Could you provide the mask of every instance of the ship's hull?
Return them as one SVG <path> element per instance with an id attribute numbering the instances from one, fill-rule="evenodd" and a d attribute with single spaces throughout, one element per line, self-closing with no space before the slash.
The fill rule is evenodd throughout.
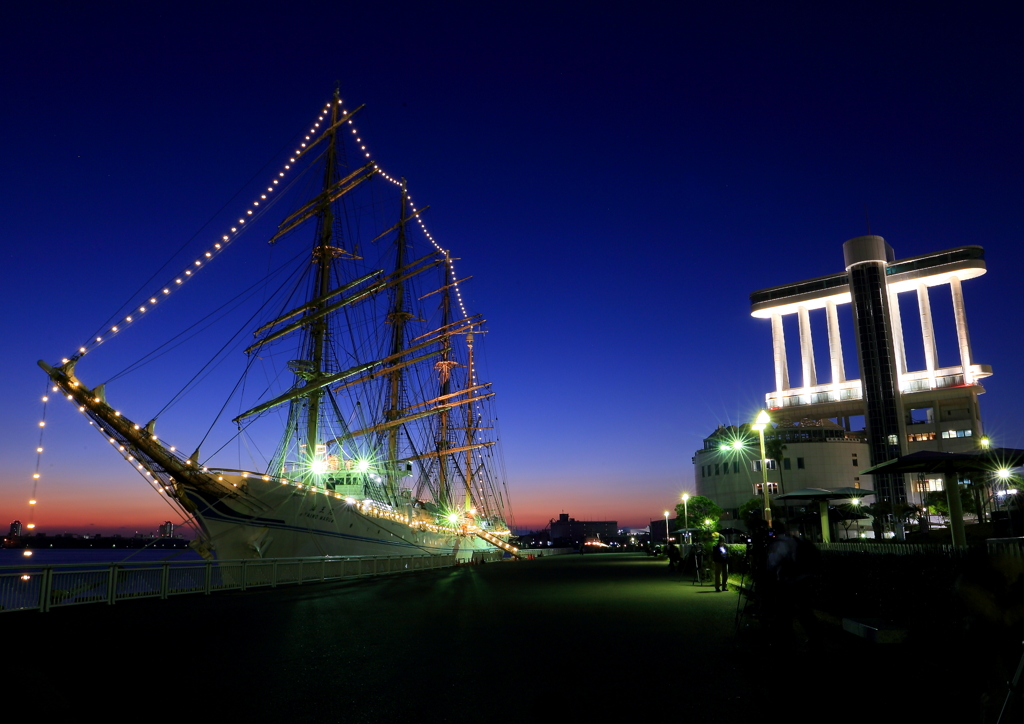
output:
<path id="1" fill-rule="evenodd" d="M 251 477 L 224 476 L 225 489 L 229 484 L 236 490 L 226 497 L 216 497 L 194 488 L 181 491 L 195 507 L 195 516 L 202 526 L 215 558 L 222 560 L 322 556 L 407 555 L 412 554 L 455 555 L 458 562 L 500 559 L 504 552 L 476 536 L 422 523 L 410 525 L 406 520 L 416 520 L 416 511 L 366 506 L 351 499 L 339 498 L 325 491 Z"/>

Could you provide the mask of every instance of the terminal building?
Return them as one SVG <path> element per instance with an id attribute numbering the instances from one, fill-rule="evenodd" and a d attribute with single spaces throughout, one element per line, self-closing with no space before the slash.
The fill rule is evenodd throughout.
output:
<path id="1" fill-rule="evenodd" d="M 926 492 L 944 490 L 942 475 L 907 481 L 904 475 L 860 476 L 858 471 L 917 450 L 960 451 L 976 449 L 983 430 L 977 395 L 985 393 L 980 381 L 993 373 L 990 366 L 976 362 L 970 343 L 962 283 L 985 274 L 984 252 L 980 246 L 968 246 L 897 260 L 890 245 L 880 236 L 861 236 L 843 243 L 845 272 L 756 291 L 750 295 L 752 316 L 771 322 L 775 386 L 764 398 L 776 430 L 765 432 L 769 445 L 785 445 L 777 465 L 769 459 L 769 494 L 777 493 L 780 481 L 786 489 L 862 487 L 876 491 L 875 500 L 919 503 Z M 735 508 L 761 492 L 760 453 L 756 434 L 746 426 L 716 429 L 693 458 L 697 491 L 735 514 Z M 942 284 L 950 287 L 960 365 L 939 367 L 929 290 Z M 908 370 L 903 321 L 916 311 L 920 325 L 925 368 Z M 824 314 L 830 365 L 827 380 L 818 379 L 811 328 L 811 316 Z M 783 317 L 797 315 L 800 383 L 792 384 Z M 854 338 L 845 341 L 840 333 L 838 308 L 851 304 Z M 843 354 L 843 343 L 855 345 L 860 376 L 848 376 Z M 863 420 L 863 430 L 852 430 L 851 420 Z"/>

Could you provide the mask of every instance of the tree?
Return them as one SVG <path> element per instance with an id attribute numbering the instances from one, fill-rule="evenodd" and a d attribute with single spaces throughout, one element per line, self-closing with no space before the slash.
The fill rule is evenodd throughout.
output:
<path id="1" fill-rule="evenodd" d="M 918 512 L 918 507 L 910 503 L 900 502 L 879 501 L 871 505 L 862 506 L 861 510 L 872 516 L 872 527 L 874 531 L 876 540 L 883 540 L 886 526 L 890 514 L 898 523 L 905 523 Z"/>
<path id="2" fill-rule="evenodd" d="M 717 529 L 719 520 L 723 513 L 722 509 L 709 498 L 702 496 L 694 496 L 689 499 L 685 505 L 681 502 L 676 505 L 676 515 L 677 521 L 683 521 L 683 527 L 696 528 L 705 528 L 711 530 Z M 689 519 L 689 526 L 685 523 L 684 516 L 688 513 Z M 704 522 L 706 520 L 712 520 L 712 525 L 706 526 Z"/>
<path id="3" fill-rule="evenodd" d="M 779 475 L 779 492 L 780 494 L 785 492 L 783 481 L 783 454 L 787 447 L 783 442 L 781 438 L 777 436 L 773 436 L 765 439 L 765 455 L 767 459 L 775 461 L 777 470 Z"/>
<path id="4" fill-rule="evenodd" d="M 739 517 L 744 523 L 748 530 L 754 530 L 763 519 L 764 502 L 763 497 L 758 496 L 751 499 L 739 507 L 738 511 Z M 772 518 L 776 519 L 777 505 L 771 498 L 769 502 L 772 513 Z"/>

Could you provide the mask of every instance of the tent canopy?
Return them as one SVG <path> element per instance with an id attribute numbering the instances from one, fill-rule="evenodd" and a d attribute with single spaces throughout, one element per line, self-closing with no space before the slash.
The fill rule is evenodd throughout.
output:
<path id="1" fill-rule="evenodd" d="M 1024 465 L 1024 450 L 1005 448 L 993 448 L 995 449 L 953 453 L 933 451 L 920 451 L 876 465 L 861 472 L 861 474 L 938 473 L 958 473 L 993 472 L 1002 468 L 1011 468 Z"/>

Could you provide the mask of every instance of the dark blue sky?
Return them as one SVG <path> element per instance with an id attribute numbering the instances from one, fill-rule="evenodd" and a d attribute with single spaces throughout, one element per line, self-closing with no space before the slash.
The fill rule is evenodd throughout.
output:
<path id="1" fill-rule="evenodd" d="M 333 3 L 295 4 L 73 4 L 13 12 L 4 25 L 1 131 L 7 145 L 2 178 L 5 348 L 0 364 L 8 394 L 0 416 L 4 470 L 0 477 L 0 515 L 23 516 L 31 482 L 44 378 L 34 360 L 58 360 L 102 323 L 173 252 L 194 235 L 201 242 L 219 229 L 203 226 L 225 204 L 229 212 L 248 202 L 238 191 L 299 134 L 339 80 L 348 105 L 366 103 L 361 129 L 385 168 L 406 177 L 437 238 L 461 258 L 471 307 L 488 318 L 487 363 L 497 392 L 513 502 L 520 525 L 539 524 L 561 512 L 644 525 L 692 487 L 691 455 L 714 425 L 751 419 L 772 385 L 770 326 L 749 316 L 749 291 L 841 270 L 843 241 L 866 232 L 865 204 L 872 227 L 904 257 L 965 244 L 985 246 L 990 273 L 963 285 L 974 354 L 995 369 L 981 403 L 987 429 L 1001 444 L 1024 447 L 1016 410 L 1022 398 L 1020 295 L 1024 59 L 1019 18 L 1003 5 L 890 4 L 772 8 L 762 3 L 593 5 Z M 67 409 L 51 408 L 39 520 L 70 521 L 69 508 L 99 502 L 130 526 L 154 526 L 164 514 L 149 490 Z M 941 364 L 958 364 L 948 299 L 933 299 Z M 910 348 L 916 316 L 903 312 Z"/>

